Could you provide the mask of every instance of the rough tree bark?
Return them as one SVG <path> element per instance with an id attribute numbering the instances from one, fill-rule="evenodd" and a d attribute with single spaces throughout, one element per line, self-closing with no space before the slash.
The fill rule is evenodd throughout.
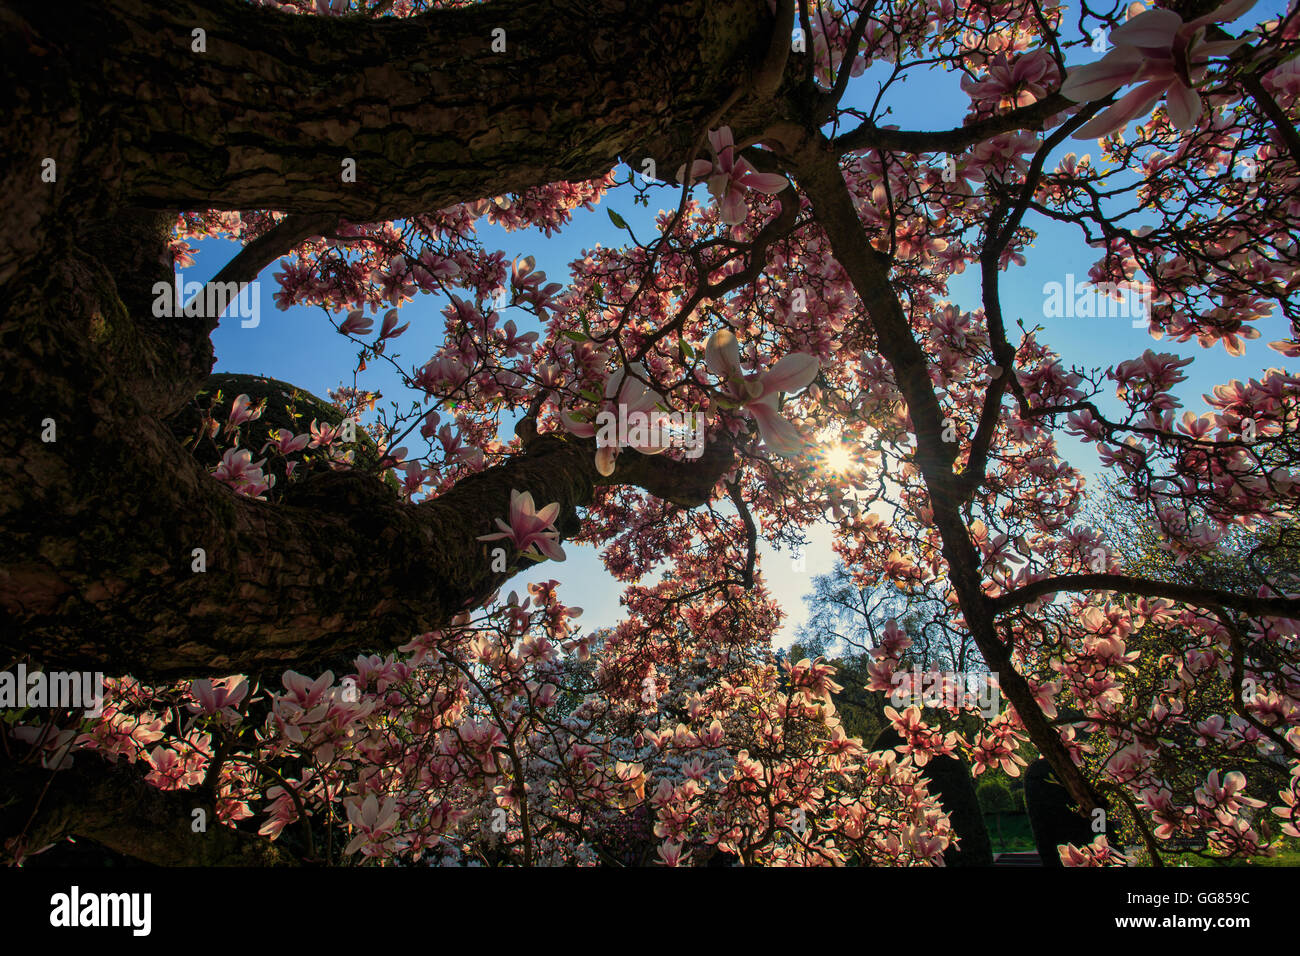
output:
<path id="1" fill-rule="evenodd" d="M 0 11 L 6 81 L 18 93 L 3 151 L 11 175 L 0 188 L 4 205 L 22 216 L 7 229 L 30 238 L 0 254 L 0 283 L 26 258 L 37 257 L 73 216 L 106 218 L 126 204 L 168 209 L 266 209 L 342 216 L 356 222 L 381 221 L 555 181 L 599 177 L 619 158 L 654 157 L 660 170 L 675 169 L 714 109 L 759 74 L 773 24 L 765 4 L 746 0 L 622 0 L 490 3 L 402 20 L 293 16 L 231 0 L 183 0 L 159 5 L 140 0 L 55 4 L 21 0 Z M 751 128 L 762 114 L 761 101 L 737 105 L 728 117 Z M 56 188 L 39 188 L 40 162 L 54 158 L 61 173 Z M 341 182 L 343 159 L 356 160 L 356 183 Z M 494 30 L 505 30 L 506 52 L 493 53 Z M 193 50 L 195 29 L 204 29 L 205 53 Z"/>
<path id="2" fill-rule="evenodd" d="M 35 655 L 49 666 L 96 666 L 149 679 L 275 669 L 351 649 L 387 646 L 438 625 L 501 583 L 476 538 L 505 513 L 512 487 L 562 504 L 566 529 L 599 482 L 590 443 L 546 438 L 433 502 L 403 506 L 365 475 L 326 475 L 300 483 L 279 507 L 238 497 L 212 480 L 171 435 L 166 420 L 192 398 L 212 368 L 211 320 L 158 320 L 147 309 L 152 284 L 171 275 L 162 254 L 169 211 L 185 208 L 275 208 L 300 217 L 283 253 L 325 216 L 375 222 L 555 181 L 600 176 L 620 157 L 650 156 L 675 169 L 722 103 L 757 73 L 770 42 L 772 14 L 753 0 L 487 4 L 399 21 L 294 17 L 236 2 L 113 0 L 73 7 L 23 1 L 0 10 L 0 70 L 19 97 L 0 145 L 0 197 L 13 214 L 0 229 L 0 401 L 23 412 L 0 439 L 0 605 L 10 620 L 0 651 Z M 635 484 L 683 506 L 700 505 L 730 462 L 730 449 L 716 448 L 690 464 L 624 454 L 611 481 Z M 357 161 L 356 183 L 341 182 L 341 159 Z M 189 570 L 195 547 L 207 552 L 208 572 Z M 505 29 L 507 53 L 490 51 L 496 28 Z M 55 182 L 40 181 L 45 158 L 54 160 Z M 194 29 L 205 30 L 206 53 L 193 50 Z M 55 423 L 57 441 L 42 441 L 45 422 Z M 759 115 L 754 104 L 743 104 L 735 116 Z"/>
<path id="3" fill-rule="evenodd" d="M 73 766 L 55 773 L 29 763 L 14 763 L 0 753 L 0 772 L 5 782 L 6 795 L 17 798 L 0 808 L 0 837 L 20 834 L 27 853 L 35 853 L 70 836 L 92 840 L 119 854 L 163 866 L 293 866 L 299 861 L 283 847 L 253 833 L 217 824 L 212 801 L 197 791 L 162 791 L 145 781 L 138 768 L 123 762 L 114 767 L 97 755 L 76 756 Z M 206 829 L 196 836 L 194 810 L 203 809 Z"/>

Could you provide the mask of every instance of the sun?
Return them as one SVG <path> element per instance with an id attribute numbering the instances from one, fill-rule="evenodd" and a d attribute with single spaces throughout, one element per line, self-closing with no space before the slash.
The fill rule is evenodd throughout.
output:
<path id="1" fill-rule="evenodd" d="M 834 473 L 844 475 L 855 469 L 857 463 L 850 448 L 838 442 L 829 446 L 823 453 L 822 457 L 825 468 Z"/>

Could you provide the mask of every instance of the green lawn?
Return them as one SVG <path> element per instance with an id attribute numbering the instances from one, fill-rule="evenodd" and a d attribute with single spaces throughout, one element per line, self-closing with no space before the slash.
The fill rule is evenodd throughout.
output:
<path id="1" fill-rule="evenodd" d="M 1028 816 L 1024 813 L 985 813 L 985 821 L 994 854 L 1005 852 L 1031 852 L 1036 849 Z"/>
<path id="2" fill-rule="evenodd" d="M 1292 846 L 1281 849 L 1274 857 L 1260 857 L 1252 859 L 1236 859 L 1228 861 L 1204 858 L 1195 854 L 1187 853 L 1163 853 L 1162 858 L 1167 866 L 1217 867 L 1228 866 L 1300 867 L 1300 848 Z"/>

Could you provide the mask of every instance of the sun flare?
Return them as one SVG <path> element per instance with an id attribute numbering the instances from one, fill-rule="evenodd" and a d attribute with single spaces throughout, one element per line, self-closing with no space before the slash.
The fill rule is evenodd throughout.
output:
<path id="1" fill-rule="evenodd" d="M 827 448 L 823 455 L 823 463 L 827 470 L 837 474 L 846 474 L 855 469 L 857 463 L 851 450 L 842 443 L 835 443 Z"/>

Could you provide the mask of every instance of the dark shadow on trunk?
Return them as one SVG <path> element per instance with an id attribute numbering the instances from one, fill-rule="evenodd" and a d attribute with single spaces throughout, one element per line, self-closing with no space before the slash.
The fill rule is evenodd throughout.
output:
<path id="1" fill-rule="evenodd" d="M 993 862 L 991 843 L 969 770 L 965 763 L 952 757 L 932 757 L 920 771 L 932 795 L 936 796 L 951 821 L 954 832 L 960 839 L 958 845 L 949 847 L 943 854 L 946 867 L 991 866 Z M 877 737 L 872 746 L 875 751 L 891 749 L 904 743 L 902 737 L 890 726 L 886 726 Z"/>

